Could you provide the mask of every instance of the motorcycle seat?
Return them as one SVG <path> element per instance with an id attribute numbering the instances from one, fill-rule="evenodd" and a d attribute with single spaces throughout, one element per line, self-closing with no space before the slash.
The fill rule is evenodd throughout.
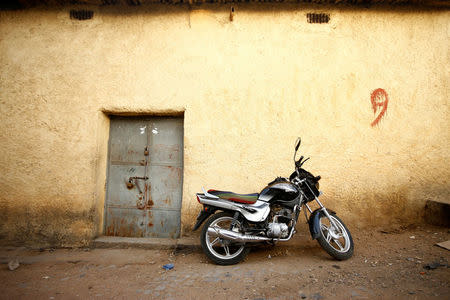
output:
<path id="1" fill-rule="evenodd" d="M 207 192 L 218 197 L 222 199 L 224 199 L 235 202 L 247 204 L 254 204 L 257 200 L 259 195 L 258 193 L 246 194 L 239 194 L 227 191 L 209 190 Z"/>

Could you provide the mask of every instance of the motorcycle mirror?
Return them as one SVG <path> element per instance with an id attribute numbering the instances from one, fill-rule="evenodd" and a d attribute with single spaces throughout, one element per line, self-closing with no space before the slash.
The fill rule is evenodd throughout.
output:
<path id="1" fill-rule="evenodd" d="M 295 163 L 296 159 L 295 161 L 296 154 L 297 152 L 301 143 L 301 139 L 299 136 L 296 141 L 295 148 L 294 156 L 293 159 Z"/>
<path id="2" fill-rule="evenodd" d="M 295 151 L 299 151 L 298 150 L 301 143 L 301 139 L 299 136 L 296 141 Z"/>

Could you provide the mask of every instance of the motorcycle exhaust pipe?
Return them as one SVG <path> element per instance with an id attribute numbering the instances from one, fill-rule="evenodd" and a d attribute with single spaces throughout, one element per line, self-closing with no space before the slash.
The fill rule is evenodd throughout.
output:
<path id="1" fill-rule="evenodd" d="M 242 243 L 250 242 L 272 241 L 272 238 L 256 236 L 242 234 L 240 233 L 224 229 L 215 227 L 209 227 L 208 230 L 208 234 L 215 236 L 217 236 L 221 238 L 238 242 L 244 242 Z"/>

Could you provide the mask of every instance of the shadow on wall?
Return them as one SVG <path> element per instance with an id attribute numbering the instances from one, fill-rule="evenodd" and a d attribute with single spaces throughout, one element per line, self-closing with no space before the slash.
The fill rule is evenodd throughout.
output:
<path id="1" fill-rule="evenodd" d="M 97 234 L 96 230 L 99 221 L 97 217 L 98 213 L 93 209 L 81 212 L 73 212 L 68 205 L 66 208 L 45 206 L 34 209 L 28 207 L 4 208 L 0 209 L 0 215 L 6 216 L 0 224 L 0 245 L 25 246 L 37 248 L 54 247 L 78 247 L 90 245 Z M 449 205 L 446 206 L 447 210 L 427 204 L 429 208 L 425 209 L 425 202 L 412 205 L 407 196 L 409 188 L 403 187 L 394 192 L 386 193 L 372 193 L 360 194 L 353 202 L 350 198 L 339 201 L 326 201 L 325 205 L 330 208 L 336 210 L 339 215 L 344 216 L 346 224 L 353 229 L 361 229 L 376 226 L 394 228 L 398 226 L 407 226 L 419 224 L 428 219 L 434 220 L 443 214 L 449 219 Z M 193 215 L 188 218 L 183 218 L 183 236 L 197 235 L 191 231 L 196 217 Z M 17 221 L 8 223 L 9 218 Z M 449 226 L 448 220 L 446 224 L 434 224 Z M 333 198 L 331 192 L 329 197 Z"/>
<path id="2" fill-rule="evenodd" d="M 64 208 L 58 207 L 43 206 L 35 209 L 28 207 L 1 208 L 0 213 L 3 219 L 0 224 L 0 244 L 6 246 L 23 246 L 44 248 L 47 247 L 75 247 L 88 246 L 96 235 L 96 230 L 98 221 L 95 209 L 81 212 L 75 212 L 69 207 Z M 14 223 L 7 220 L 16 220 Z"/>
<path id="3" fill-rule="evenodd" d="M 408 226 L 424 222 L 424 202 L 418 203 L 413 203 L 409 198 L 408 194 L 410 193 L 408 187 L 397 187 L 395 191 L 388 191 L 384 193 L 372 192 L 360 193 L 356 202 L 348 199 L 342 204 L 343 210 L 347 210 L 346 215 L 349 217 L 347 223 L 357 228 L 366 228 L 376 226 Z"/>

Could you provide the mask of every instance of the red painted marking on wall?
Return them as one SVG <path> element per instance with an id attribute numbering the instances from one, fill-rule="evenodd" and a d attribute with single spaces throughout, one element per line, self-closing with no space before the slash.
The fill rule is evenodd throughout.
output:
<path id="1" fill-rule="evenodd" d="M 371 124 L 372 127 L 378 124 L 378 123 L 386 112 L 388 103 L 388 96 L 385 90 L 381 88 L 378 88 L 371 93 L 371 99 L 372 107 L 375 115 L 377 112 L 377 110 L 379 110 L 379 114 Z"/>

